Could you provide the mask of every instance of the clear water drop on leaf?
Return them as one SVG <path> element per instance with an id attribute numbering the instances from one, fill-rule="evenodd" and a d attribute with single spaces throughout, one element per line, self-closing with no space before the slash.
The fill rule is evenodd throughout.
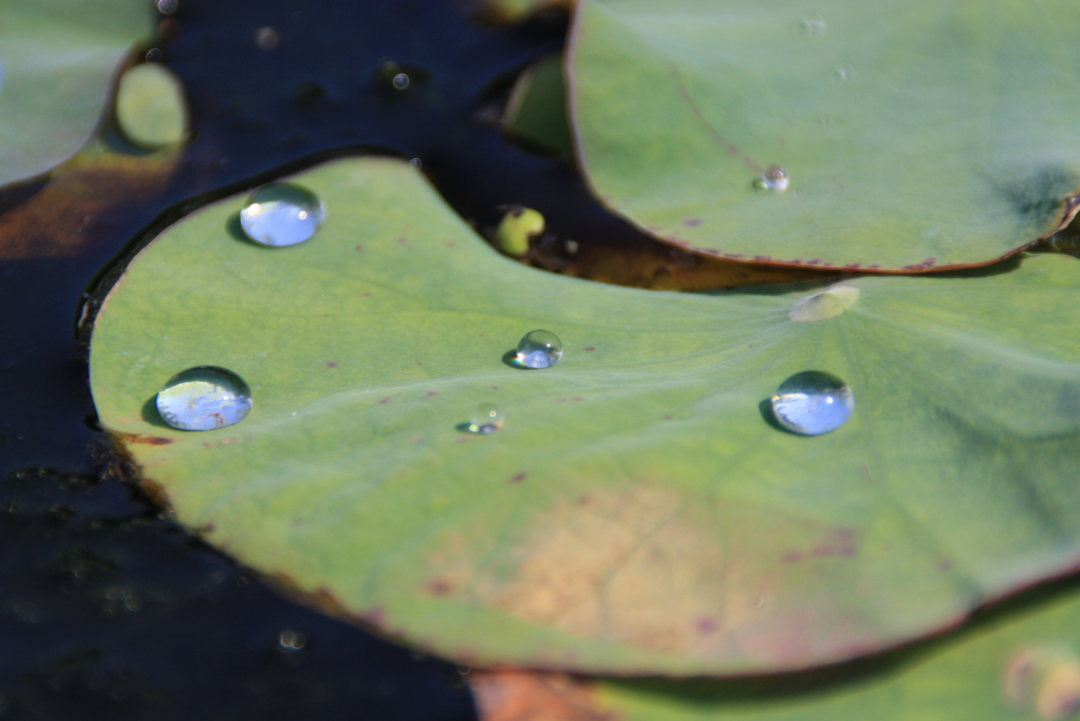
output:
<path id="1" fill-rule="evenodd" d="M 325 220 L 325 207 L 321 200 L 311 192 L 301 187 L 285 183 L 275 183 L 264 186 L 253 193 L 240 213 L 240 224 L 246 235 L 254 242 L 269 247 L 286 247 L 306 242 L 314 236 Z"/>
<path id="2" fill-rule="evenodd" d="M 233 425 L 246 418 L 252 406 L 251 392 L 245 381 L 235 373 L 219 367 L 209 366 L 200 366 L 185 370 L 172 377 L 156 395 L 156 407 L 161 418 L 172 428 L 190 431 L 208 431 Z"/>
<path id="3" fill-rule="evenodd" d="M 772 165 L 766 171 L 755 180 L 753 185 L 757 190 L 775 192 L 783 192 L 787 190 L 789 186 L 789 177 L 787 172 L 784 168 L 777 165 Z"/>
<path id="4" fill-rule="evenodd" d="M 528 332 L 517 345 L 515 360 L 517 365 L 531 369 L 541 369 L 548 368 L 554 365 L 561 359 L 563 352 L 562 342 L 555 334 L 548 330 L 539 329 Z"/>
<path id="5" fill-rule="evenodd" d="M 781 384 L 771 399 L 771 407 L 776 421 L 787 430 L 803 436 L 817 436 L 837 430 L 849 420 L 854 409 L 854 394 L 845 382 L 833 375 L 819 371 L 804 371 L 790 377 Z"/>
<path id="6" fill-rule="evenodd" d="M 471 415 L 468 424 L 464 425 L 464 430 L 470 433 L 482 435 L 490 435 L 501 429 L 505 422 L 505 417 L 502 411 L 492 404 L 480 404 Z"/>

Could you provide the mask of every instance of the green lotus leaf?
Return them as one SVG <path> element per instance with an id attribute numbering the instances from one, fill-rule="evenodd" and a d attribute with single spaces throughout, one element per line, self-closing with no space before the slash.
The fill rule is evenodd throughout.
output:
<path id="1" fill-rule="evenodd" d="M 660 4 L 643 0 L 587 0 L 579 4 L 571 42 L 571 106 L 581 164 L 594 191 L 610 207 L 644 229 L 679 246 L 732 259 L 771 263 L 911 272 L 987 263 L 1028 245 L 1065 225 L 1080 205 L 1080 107 L 1072 90 L 1080 80 L 1080 16 L 1071 0 L 1050 0 L 1037 6 L 1021 1 L 888 4 L 827 0 L 810 6 L 795 1 L 702 3 L 688 0 Z M 762 191 L 772 167 L 784 168 L 786 192 Z"/>
<path id="2" fill-rule="evenodd" d="M 572 153 L 573 143 L 566 113 L 562 54 L 556 54 L 544 58 L 525 70 L 518 78 L 508 100 L 503 123 L 510 134 L 528 145 L 545 152 L 569 157 Z"/>
<path id="3" fill-rule="evenodd" d="M 621 673 L 718 674 L 799 668 L 866 654 L 942 628 L 988 600 L 1074 566 L 1080 550 L 1080 337 L 1064 330 L 1080 325 L 1080 261 L 1058 254 L 1026 258 L 1012 271 L 961 278 L 864 277 L 830 287 L 696 295 L 613 287 L 538 272 L 501 256 L 479 240 L 409 165 L 373 158 L 335 161 L 288 179 L 325 202 L 326 222 L 310 242 L 270 249 L 241 239 L 234 230 L 242 196 L 211 205 L 170 228 L 137 256 L 104 301 L 91 344 L 91 383 L 100 417 L 183 523 L 226 552 L 352 618 L 465 663 L 552 667 Z M 176 373 L 200 365 L 226 368 L 250 385 L 253 408 L 240 423 L 205 432 L 172 431 L 153 411 L 155 393 Z M 767 409 L 768 399 L 787 377 L 812 369 L 846 380 L 858 401 L 850 421 L 832 433 L 809 438 L 782 430 Z M 533 371 L 505 362 L 524 333 L 545 328 L 561 337 L 565 356 L 553 367 Z M 465 432 L 478 405 L 499 412 L 491 434 Z"/>
<path id="4" fill-rule="evenodd" d="M 917 720 L 976 719 L 983 721 L 1016 721 L 1020 719 L 1059 721 L 1076 718 L 1080 694 L 1080 602 L 1074 594 L 1038 611 L 1028 611 L 964 635 L 951 644 L 941 644 L 893 666 L 879 666 L 876 673 L 840 683 L 837 677 L 769 686 L 750 683 L 599 682 L 588 692 L 598 718 L 610 717 L 626 721 L 828 721 L 839 719 Z"/>
<path id="5" fill-rule="evenodd" d="M 0 20 L 0 186 L 40 174 L 74 154 L 89 139 L 104 109 L 118 65 L 136 41 L 149 35 L 152 29 L 150 9 L 144 0 L 6 0 Z"/>

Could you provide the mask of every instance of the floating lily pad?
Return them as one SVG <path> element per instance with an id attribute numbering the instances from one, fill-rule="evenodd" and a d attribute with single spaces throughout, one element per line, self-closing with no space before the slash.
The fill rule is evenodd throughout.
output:
<path id="1" fill-rule="evenodd" d="M 540 60 L 520 75 L 508 100 L 503 122 L 511 135 L 530 146 L 547 153 L 570 156 L 574 147 L 567 119 L 565 84 L 563 78 L 563 59 L 561 54 L 555 54 Z"/>
<path id="2" fill-rule="evenodd" d="M 1072 90 L 1080 80 L 1080 16 L 1071 0 L 1051 0 L 1036 7 L 1023 0 L 1004 0 L 992 4 L 920 2 L 886 5 L 830 0 L 809 5 L 795 1 L 702 3 L 691 0 L 659 4 L 645 0 L 588 0 L 578 6 L 571 44 L 571 106 L 581 164 L 595 192 L 608 206 L 648 231 L 679 246 L 732 259 L 769 263 L 915 272 L 991 262 L 1054 232 L 1080 208 L 1080 107 Z M 773 166 L 787 171 L 783 184 L 768 181 Z M 754 188 L 760 177 L 762 186 L 786 186 L 784 193 Z"/>
<path id="3" fill-rule="evenodd" d="M 629 721 L 833 721 L 837 719 L 874 719 L 880 721 L 948 719 L 1068 721 L 1077 717 L 1080 700 L 1080 602 L 1075 595 L 1038 609 L 1011 616 L 928 648 L 883 662 L 863 664 L 861 668 L 835 669 L 779 678 L 720 681 L 653 681 L 576 679 L 557 674 L 514 671 L 478 672 L 470 677 L 482 721 L 555 718 L 565 721 L 592 721 L 597 718 Z"/>
<path id="4" fill-rule="evenodd" d="M 151 33 L 151 7 L 142 0 L 6 0 L 0 20 L 0 186 L 43 173 L 75 153 L 89 138 L 103 112 L 118 65 L 135 42 Z"/>
<path id="5" fill-rule="evenodd" d="M 230 554 L 348 616 L 458 660 L 626 673 L 719 674 L 799 668 L 866 654 L 941 628 L 994 597 L 1075 566 L 1080 553 L 1080 337 L 1057 329 L 1080 325 L 1080 260 L 1057 254 L 1028 258 L 1012 271 L 964 279 L 872 277 L 785 292 L 690 295 L 604 286 L 525 268 L 481 243 L 409 165 L 384 158 L 330 163 L 288 179 L 326 202 L 326 222 L 311 241 L 291 248 L 261 248 L 237 233 L 235 220 L 246 194 L 209 206 L 172 227 L 137 256 L 106 299 L 91 344 L 91 382 L 100 417 L 184 523 Z M 251 389 L 251 413 L 236 425 L 200 433 L 170 430 L 153 412 L 153 396 L 177 371 L 211 365 L 238 374 Z M 851 420 L 829 434 L 808 439 L 782 430 L 768 414 L 768 400 L 784 379 L 810 369 L 846 380 L 858 401 Z M 519 339 L 534 328 L 556 333 L 564 354 L 554 367 L 528 371 L 508 362 Z M 473 412 L 481 402 L 502 414 L 494 433 L 468 433 Z"/>

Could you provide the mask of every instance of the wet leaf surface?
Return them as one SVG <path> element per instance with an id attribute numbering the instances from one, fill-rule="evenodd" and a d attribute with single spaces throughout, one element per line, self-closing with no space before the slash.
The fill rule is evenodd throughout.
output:
<path id="1" fill-rule="evenodd" d="M 581 162 L 590 184 L 605 204 L 643 229 L 680 247 L 735 260 L 878 271 L 921 272 L 993 261 L 1056 231 L 1080 206 L 1068 200 L 1080 192 L 1080 151 L 1075 96 L 1062 88 L 1075 86 L 1080 48 L 1074 41 L 1080 20 L 1070 0 L 1057 0 L 1037 6 L 1018 0 L 994 2 L 993 7 L 932 3 L 885 7 L 830 0 L 808 9 L 798 2 L 657 5 L 639 0 L 592 0 L 579 5 L 570 51 L 571 105 Z M 757 191 L 774 165 L 785 169 L 784 192 Z"/>
<path id="2" fill-rule="evenodd" d="M 113 80 L 121 60 L 137 41 L 144 40 L 152 31 L 151 6 L 142 0 L 79 0 L 7 0 L 0 28 L 0 186 L 40 175 L 71 156 L 89 140 L 107 104 Z"/>
<path id="3" fill-rule="evenodd" d="M 293 178 L 327 203 L 327 223 L 309 243 L 285 249 L 262 249 L 231 232 L 242 196 L 209 207 L 172 228 L 137 257 L 105 302 L 92 344 L 91 381 L 102 423 L 115 434 L 172 439 L 167 443 L 122 443 L 186 525 L 262 572 L 286 576 L 299 592 L 327 597 L 355 619 L 458 660 L 632 673 L 713 674 L 799 668 L 864 655 L 954 623 L 973 608 L 1021 586 L 1074 568 L 1080 545 L 1080 522 L 1071 470 L 1077 463 L 1080 341 L 1046 329 L 1071 324 L 1080 269 L 1075 258 L 1047 254 L 980 277 L 851 279 L 829 313 L 805 314 L 813 289 L 697 296 L 608 287 L 539 273 L 496 255 L 457 219 L 407 163 L 371 158 L 334 162 Z M 171 431 L 147 407 L 162 384 L 179 370 L 213 364 L 238 373 L 251 387 L 254 408 L 244 422 L 204 434 Z M 829 435 L 807 439 L 779 430 L 763 406 L 783 379 L 804 370 L 824 370 L 848 381 L 859 401 L 851 422 Z M 528 372 L 503 362 L 522 334 L 537 327 L 560 335 L 566 356 L 550 369 Z M 481 400 L 505 412 L 505 426 L 487 437 L 457 430 Z"/>

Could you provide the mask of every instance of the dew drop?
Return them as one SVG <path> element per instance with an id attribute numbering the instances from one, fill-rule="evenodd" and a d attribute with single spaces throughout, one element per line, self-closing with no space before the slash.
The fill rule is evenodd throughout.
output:
<path id="1" fill-rule="evenodd" d="M 410 77 L 405 73 L 396 73 L 393 77 L 391 81 L 393 87 L 397 90 L 404 90 L 408 88 L 410 84 Z"/>
<path id="2" fill-rule="evenodd" d="M 469 422 L 462 428 L 467 432 L 482 435 L 490 435 L 501 429 L 505 422 L 505 416 L 501 410 L 491 404 L 481 404 L 472 412 Z"/>
<path id="3" fill-rule="evenodd" d="M 182 371 L 169 380 L 156 396 L 156 407 L 161 418 L 171 427 L 179 430 L 206 431 L 234 425 L 246 417 L 252 406 L 251 392 L 244 380 L 229 370 L 211 366 L 199 366 Z"/>
<path id="4" fill-rule="evenodd" d="M 854 67 L 849 64 L 845 64 L 836 68 L 832 73 L 832 77 L 833 81 L 839 84 L 844 84 L 853 78 L 855 71 Z"/>
<path id="5" fill-rule="evenodd" d="M 854 397 L 850 388 L 840 379 L 830 374 L 818 371 L 806 371 L 794 375 L 783 382 L 771 399 L 771 408 L 776 421 L 786 429 L 800 435 L 809 436 L 821 435 L 837 430 L 849 420 L 854 408 Z"/>
<path id="6" fill-rule="evenodd" d="M 285 247 L 300 244 L 312 238 L 325 220 L 325 208 L 321 200 L 308 190 L 295 185 L 284 183 L 275 183 L 264 186 L 253 193 L 240 213 L 240 224 L 247 236 L 256 243 L 270 247 Z"/>
<path id="7" fill-rule="evenodd" d="M 156 7 L 159 13 L 163 15 L 170 15 L 176 12 L 178 4 L 177 0 L 157 0 Z"/>
<path id="8" fill-rule="evenodd" d="M 562 342 L 555 334 L 547 330 L 538 329 L 528 332 L 519 342 L 516 349 L 515 361 L 518 366 L 531 369 L 541 369 L 548 368 L 554 365 L 561 359 L 563 352 Z"/>
<path id="9" fill-rule="evenodd" d="M 805 34 L 809 36 L 817 36 L 824 35 L 827 31 L 827 24 L 822 14 L 815 13 L 799 21 L 799 29 Z"/>
<path id="10" fill-rule="evenodd" d="M 271 26 L 261 26 L 254 31 L 253 38 L 255 45 L 261 50 L 265 52 L 271 52 L 279 46 L 280 42 L 280 34 L 277 29 Z"/>
<path id="11" fill-rule="evenodd" d="M 779 192 L 783 192 L 787 190 L 789 185 L 789 177 L 787 172 L 784 168 L 777 165 L 772 165 L 763 174 L 756 178 L 753 184 L 755 188 L 761 191 Z"/>
<path id="12" fill-rule="evenodd" d="M 280 632 L 278 636 L 278 648 L 284 653 L 294 653 L 302 650 L 305 648 L 307 641 L 305 634 L 289 629 Z"/>

